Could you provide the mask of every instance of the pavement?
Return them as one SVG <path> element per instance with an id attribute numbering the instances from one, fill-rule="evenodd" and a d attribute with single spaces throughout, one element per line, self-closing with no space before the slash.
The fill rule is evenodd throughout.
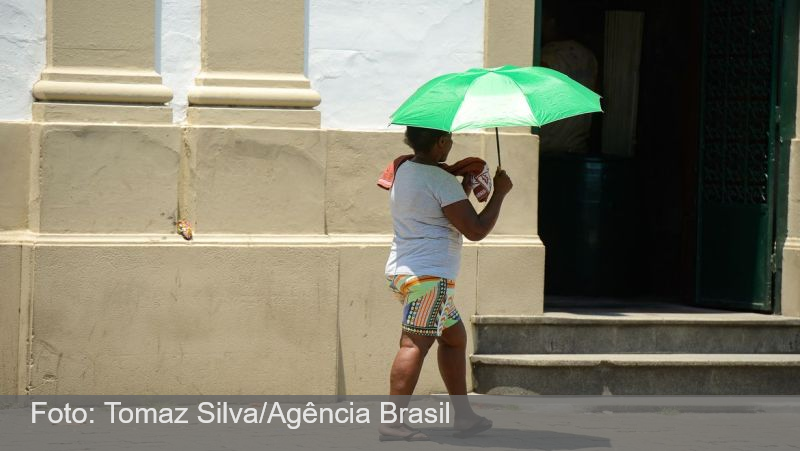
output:
<path id="1" fill-rule="evenodd" d="M 633 451 L 694 450 L 745 451 L 764 450 L 779 451 L 800 449 L 800 397 L 527 397 L 470 395 L 474 410 L 494 422 L 493 429 L 466 439 L 454 438 L 452 427 L 444 423 L 415 425 L 431 438 L 425 442 L 379 442 L 377 429 L 380 419 L 378 398 L 354 397 L 335 403 L 316 402 L 314 408 L 370 409 L 370 422 L 366 424 L 334 424 L 302 423 L 295 429 L 290 428 L 276 417 L 275 421 L 252 424 L 214 422 L 205 424 L 198 421 L 197 410 L 187 414 L 188 424 L 110 424 L 109 408 L 99 406 L 89 417 L 96 422 L 52 424 L 41 415 L 36 424 L 32 424 L 30 405 L 7 405 L 0 410 L 0 450 L 193 450 L 322 450 L 327 449 L 378 450 L 629 450 Z M 173 411 L 179 405 L 196 406 L 196 401 L 159 399 L 140 404 Z M 447 397 L 423 397 L 412 400 L 411 407 L 437 409 Z M 305 409 L 304 399 L 295 398 L 282 403 L 284 414 L 291 408 Z M 244 403 L 237 397 L 230 401 L 230 407 L 260 407 L 264 401 Z M 71 405 L 89 405 L 77 400 Z M 129 401 L 122 406 L 140 405 Z M 267 401 L 272 407 L 277 401 Z"/>

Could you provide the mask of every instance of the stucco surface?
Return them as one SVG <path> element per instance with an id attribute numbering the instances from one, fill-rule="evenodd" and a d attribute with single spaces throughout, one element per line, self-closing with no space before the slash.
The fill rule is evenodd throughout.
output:
<path id="1" fill-rule="evenodd" d="M 410 149 L 402 142 L 403 138 L 402 134 L 389 132 L 356 132 L 328 131 L 328 150 L 326 178 L 326 217 L 328 233 L 375 233 L 392 234 L 392 226 L 388 206 L 388 192 L 378 187 L 376 183 L 386 165 L 398 156 L 410 153 Z"/>
<path id="2" fill-rule="evenodd" d="M 40 100 L 52 101 L 159 104 L 169 102 L 172 97 L 172 91 L 161 83 L 161 77 L 156 71 L 156 0 L 133 2 L 125 0 L 109 0 L 98 3 L 91 0 L 75 0 L 67 2 L 47 0 L 47 67 L 41 73 L 41 79 L 33 86 L 32 95 Z"/>
<path id="3" fill-rule="evenodd" d="M 33 284 L 32 373 L 18 374 L 18 385 L 41 393 L 385 393 L 388 369 L 397 347 L 399 307 L 388 292 L 382 275 L 390 238 L 387 193 L 374 184 L 381 171 L 395 156 L 409 152 L 398 132 L 353 132 L 243 127 L 110 126 L 59 123 L 34 125 L 34 150 L 41 152 L 41 205 L 42 230 L 49 235 L 32 235 L 35 266 L 11 277 L 15 280 L 30 278 Z M 493 242 L 466 243 L 456 300 L 465 322 L 483 306 L 482 313 L 533 313 L 540 304 L 543 248 L 529 250 L 530 241 L 496 234 Z M 471 154 L 491 159 L 493 135 L 456 134 L 451 162 Z M 519 166 L 529 165 L 531 137 L 504 136 L 504 160 Z M 172 223 L 178 199 L 195 227 L 195 242 L 178 241 Z M 430 356 L 417 393 L 443 392 L 434 354 Z M 515 182 L 515 196 L 536 195 L 522 183 Z M 23 288 L 7 285 L 19 301 Z M 503 214 L 524 215 L 530 212 L 505 209 Z"/>
<path id="4" fill-rule="evenodd" d="M 308 37 L 308 74 L 312 87 L 320 93 L 323 127 L 340 129 L 368 129 L 381 130 L 387 127 L 390 114 L 423 83 L 436 75 L 483 66 L 483 0 L 441 0 L 434 2 L 426 0 L 377 1 L 349 0 L 309 0 Z"/>
<path id="5" fill-rule="evenodd" d="M 530 66 L 533 62 L 534 24 L 535 0 L 485 0 L 485 10 L 484 62 L 485 67 L 496 67 L 505 65 Z"/>
<path id="6" fill-rule="evenodd" d="M 242 46 L 228 27 L 218 27 L 211 23 L 210 31 L 220 38 L 209 47 L 209 70 L 239 71 L 261 73 L 288 71 L 306 75 L 324 100 L 320 107 L 324 128 L 386 130 L 390 113 L 423 82 L 437 75 L 483 65 L 484 45 L 484 0 L 405 0 L 397 2 L 365 2 L 361 0 L 307 0 L 307 14 L 276 14 L 265 19 L 277 22 L 277 27 L 255 27 L 255 33 L 269 34 L 280 30 L 280 39 L 252 39 L 251 27 L 238 27 L 256 47 Z M 172 102 L 175 123 L 185 120 L 188 93 L 201 67 L 201 12 L 199 0 L 163 0 L 159 2 L 144 1 L 121 8 L 113 2 L 106 2 L 80 17 L 65 16 L 65 21 L 55 23 L 59 39 L 71 43 L 52 60 L 55 65 L 80 64 L 95 66 L 102 60 L 105 67 L 155 68 L 174 95 Z M 0 7 L 0 67 L 0 119 L 29 120 L 32 99 L 29 94 L 45 63 L 45 1 L 5 0 Z M 252 58 L 246 55 L 258 54 L 263 46 L 279 46 L 281 58 Z M 95 20 L 108 7 L 126 13 L 112 20 Z M 147 23 L 131 27 L 127 18 L 136 16 Z M 228 2 L 221 2 L 221 14 L 234 13 Z M 251 14 L 248 19 L 256 23 L 265 23 L 261 14 Z M 296 9 L 305 2 L 292 0 L 287 7 Z M 83 79 L 92 78 L 95 74 L 91 71 L 79 75 Z M 301 27 L 287 31 L 299 18 Z M 242 52 L 249 52 L 243 57 L 236 57 Z M 108 30 L 118 31 L 108 36 Z"/>
<path id="7" fill-rule="evenodd" d="M 535 315 L 543 313 L 544 293 L 544 277 L 545 249 L 541 242 L 521 245 L 508 242 L 496 242 L 479 245 L 477 253 L 477 314 L 486 315 Z"/>
<path id="8" fill-rule="evenodd" d="M 156 71 L 156 0 L 132 2 L 125 0 L 110 0 L 97 3 L 90 0 L 75 0 L 67 2 L 47 0 L 47 67 L 41 74 L 41 79 L 33 86 L 32 93 L 39 100 L 51 101 L 162 104 L 171 100 L 173 94 L 169 88 L 161 84 L 161 77 Z"/>
<path id="9" fill-rule="evenodd" d="M 800 140 L 793 138 L 790 148 L 789 186 L 788 197 L 788 207 L 787 218 L 788 236 L 800 238 Z"/>
<path id="10" fill-rule="evenodd" d="M 204 2 L 203 36 L 204 46 L 202 53 L 204 70 L 223 70 L 266 73 L 302 73 L 304 58 L 304 1 L 290 0 L 273 0 L 266 2 L 259 0 L 233 0 L 224 2 Z"/>
<path id="11" fill-rule="evenodd" d="M 782 315 L 800 317 L 800 140 L 793 139 L 790 148 L 789 187 L 788 195 L 787 232 L 788 238 L 784 246 L 782 257 L 781 306 Z"/>
<path id="12" fill-rule="evenodd" d="M 151 70 L 154 66 L 154 44 L 155 0 L 131 2 L 126 0 L 106 0 L 99 2 L 92 0 L 71 0 L 67 2 L 56 0 L 47 0 L 51 16 L 47 18 L 51 25 L 50 30 L 54 43 L 48 56 L 49 66 L 82 67 L 99 66 L 123 69 L 146 68 Z"/>
<path id="13" fill-rule="evenodd" d="M 326 183 L 326 217 L 328 233 L 369 233 L 392 234 L 392 227 L 388 201 L 388 192 L 377 187 L 376 183 L 382 172 L 396 157 L 414 152 L 402 142 L 404 138 L 402 131 L 346 131 L 330 130 L 326 132 L 328 149 Z M 536 197 L 529 174 L 536 171 L 535 151 L 531 149 L 535 144 L 530 136 L 503 135 L 503 151 L 517 170 L 509 169 L 510 174 L 517 173 L 521 180 L 514 179 L 515 187 L 512 195 L 507 198 L 501 217 L 513 215 L 520 218 L 505 219 L 506 225 L 499 223 L 494 233 L 530 234 L 535 233 L 535 226 L 531 229 L 531 204 L 535 209 Z M 466 157 L 486 158 L 493 175 L 496 168 L 495 145 L 494 135 L 485 135 L 481 133 L 458 133 L 453 136 L 454 143 L 447 162 L 451 164 Z M 478 203 L 472 195 L 471 200 L 478 212 L 486 204 Z"/>
<path id="14" fill-rule="evenodd" d="M 213 107 L 191 106 L 186 112 L 187 124 L 205 126 L 230 126 L 296 128 L 320 128 L 320 112 L 314 109 L 285 108 L 234 107 Z"/>
<path id="15" fill-rule="evenodd" d="M 142 83 L 89 82 L 77 81 L 59 81 L 41 80 L 34 85 L 32 93 L 38 100 L 45 101 L 124 103 L 163 104 L 171 100 L 172 94 L 170 89 L 160 84 L 153 83 L 149 84 L 143 82 L 150 78 L 150 74 L 144 73 Z M 88 78 L 93 76 L 92 71 L 83 71 Z M 84 74 L 75 73 L 70 75 L 80 76 Z"/>
<path id="16" fill-rule="evenodd" d="M 98 7 L 88 0 L 66 3 L 50 0 L 52 40 L 48 67 L 39 86 L 40 98 L 142 102 L 167 101 L 173 89 L 173 122 L 184 121 L 190 88 L 196 83 L 219 98 L 215 104 L 230 105 L 252 88 L 281 99 L 293 88 L 303 92 L 289 99 L 291 106 L 316 104 L 306 76 L 324 100 L 316 111 L 259 110 L 252 108 L 194 108 L 185 126 L 170 125 L 167 107 L 40 103 L 35 110 L 40 123 L 4 127 L 1 158 L 13 189 L 2 199 L 0 229 L 32 229 L 19 235 L 27 243 L 1 246 L 0 358 L 14 365 L 0 369 L 0 383 L 11 392 L 29 387 L 32 394 L 78 393 L 269 394 L 381 394 L 388 389 L 388 371 L 397 348 L 400 307 L 386 287 L 383 272 L 391 231 L 387 193 L 374 185 L 383 168 L 398 155 L 410 153 L 399 130 L 387 131 L 388 115 L 421 84 L 436 75 L 484 65 L 484 0 L 374 2 L 321 0 L 264 2 L 245 0 L 225 3 L 178 0 L 131 2 L 112 0 Z M 532 313 L 540 309 L 544 253 L 536 238 L 536 137 L 506 133 L 502 138 L 504 165 L 516 183 L 490 243 L 465 243 L 455 299 L 466 324 L 475 313 Z M 457 133 L 449 162 L 469 156 L 485 157 L 495 171 L 493 134 Z M 444 392 L 433 349 L 416 392 Z M 175 219 L 190 219 L 196 240 L 184 243 L 173 235 Z M 19 44 L 34 51 L 45 35 L 32 29 Z M 20 356 L 20 338 L 32 340 L 29 356 Z M 19 71 L 38 76 L 42 67 L 23 64 Z M 44 3 L 29 18 L 44 25 Z M 30 357 L 30 370 L 15 366 Z M 28 225 L 28 192 L 32 199 Z M 29 298 L 32 330 L 28 329 Z"/>
<path id="17" fill-rule="evenodd" d="M 796 238 L 790 238 L 786 243 L 783 250 L 782 273 L 781 298 L 781 311 L 782 315 L 789 316 L 800 317 L 800 239 Z"/>
<path id="18" fill-rule="evenodd" d="M 46 37 L 45 4 L 44 0 L 5 0 L 0 3 L 0 120 L 29 120 L 31 116 L 30 106 L 33 100 L 30 91 L 45 64 L 46 54 Z"/>
<path id="19" fill-rule="evenodd" d="M 173 224 L 177 206 L 177 187 L 180 139 L 180 129 L 171 126 L 163 127 L 151 126 L 48 125 L 41 128 L 41 188 L 41 231 L 89 233 L 104 232 L 169 233 L 174 230 Z"/>
<path id="20" fill-rule="evenodd" d="M 134 394 L 157 393 L 182 394 L 334 394 L 336 387 L 336 342 L 337 250 L 328 248 L 252 247 L 242 246 L 38 246 L 36 252 L 31 390 L 32 394 Z"/>
<path id="21" fill-rule="evenodd" d="M 389 376 L 391 365 L 397 351 L 401 331 L 402 305 L 397 301 L 388 287 L 384 274 L 384 268 L 389 250 L 388 243 L 384 245 L 344 247 L 340 251 L 339 321 L 341 357 L 339 391 L 351 395 L 368 395 L 387 394 L 389 389 Z M 455 302 L 467 329 L 468 336 L 467 355 L 472 354 L 473 346 L 470 318 L 475 310 L 475 247 L 463 247 L 461 272 L 456 282 L 456 293 Z M 415 393 L 446 393 L 437 365 L 437 344 L 433 345 L 426 359 Z M 471 373 L 468 368 L 467 383 L 471 388 Z"/>
<path id="22" fill-rule="evenodd" d="M 279 88 L 265 87 L 216 86 L 208 86 L 204 84 L 191 89 L 189 93 L 190 104 L 197 105 L 260 107 L 301 108 L 310 109 L 320 104 L 320 97 L 318 93 L 310 89 Z"/>
<path id="23" fill-rule="evenodd" d="M 145 243 L 47 241 L 36 244 L 32 306 L 32 342 L 30 375 L 18 380 L 34 394 L 251 394 L 383 394 L 388 388 L 388 370 L 398 346 L 400 306 L 387 288 L 383 273 L 389 241 L 362 241 L 354 237 L 351 241 L 254 244 L 246 241 Z M 474 351 L 470 318 L 477 312 L 479 245 L 468 244 L 464 246 L 461 272 L 457 281 L 456 303 L 468 330 L 468 355 Z M 438 371 L 435 346 L 427 361 L 416 393 L 444 392 Z M 1 269 L 16 280 L 20 280 L 18 247 L 0 247 L 5 265 Z M 481 288 L 487 297 L 506 296 L 503 278 L 486 281 Z M 10 335 L 0 334 L 9 354 L 17 348 L 6 346 L 19 332 Z M 8 289 L 19 301 L 19 286 L 8 285 Z M 513 265 L 521 262 L 513 253 L 509 254 Z"/>
<path id="24" fill-rule="evenodd" d="M 152 124 L 164 125 L 172 122 L 172 109 L 166 106 L 156 105 L 131 105 L 88 103 L 40 102 L 32 104 L 33 122 L 65 123 L 110 124 Z"/>
<path id="25" fill-rule="evenodd" d="M 500 216 L 493 232 L 496 235 L 517 235 L 532 236 L 537 234 L 538 202 L 538 135 L 512 133 L 506 134 L 501 132 L 500 137 L 501 160 L 502 166 L 513 182 L 513 188 L 504 201 Z M 485 159 L 494 170 L 497 166 L 497 154 L 496 139 L 493 133 L 483 134 Z"/>
<path id="26" fill-rule="evenodd" d="M 28 203 L 30 179 L 30 123 L 0 123 L 0 176 L 0 230 L 11 230 L 27 228 Z"/>
<path id="27" fill-rule="evenodd" d="M 310 88 L 310 83 L 304 74 L 306 1 L 276 0 L 268 2 L 257 0 L 232 0 L 225 2 L 201 2 L 201 62 L 202 70 L 195 80 L 196 85 L 189 90 L 188 97 L 190 104 L 197 105 L 313 108 L 320 103 L 320 95 Z"/>
<path id="28" fill-rule="evenodd" d="M 7 244 L 0 244 L 0 395 L 17 395 L 17 378 L 19 347 L 20 316 L 19 312 L 20 308 L 21 254 L 21 245 Z"/>
<path id="29" fill-rule="evenodd" d="M 158 72 L 162 74 L 163 84 L 171 88 L 173 95 L 170 105 L 173 110 L 173 121 L 177 123 L 186 120 L 186 110 L 188 106 L 188 92 L 200 70 L 200 24 L 201 12 L 200 8 L 201 0 L 160 0 L 160 29 L 156 29 L 157 45 L 156 52 L 160 60 L 156 61 Z"/>
<path id="30" fill-rule="evenodd" d="M 324 234 L 325 172 L 326 161 L 325 134 L 317 130 L 298 130 L 255 128 L 222 128 L 203 127 L 189 129 L 187 133 L 187 163 L 188 189 L 197 194 L 194 199 L 189 198 L 187 207 L 196 214 L 195 219 L 197 231 L 207 233 L 265 233 L 288 234 Z"/>
<path id="31" fill-rule="evenodd" d="M 781 314 L 787 316 L 800 317 L 800 240 L 795 239 L 791 242 L 788 242 L 783 251 L 783 276 L 781 298 Z"/>

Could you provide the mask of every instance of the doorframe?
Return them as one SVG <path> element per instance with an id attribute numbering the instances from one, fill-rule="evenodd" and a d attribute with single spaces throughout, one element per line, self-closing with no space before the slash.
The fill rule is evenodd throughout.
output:
<path id="1" fill-rule="evenodd" d="M 542 12 L 542 0 L 535 0 L 534 13 L 534 41 L 533 46 L 534 50 L 533 55 L 533 66 L 541 66 L 541 56 Z"/>
<path id="2" fill-rule="evenodd" d="M 797 0 L 775 0 L 781 3 L 776 10 L 776 15 L 781 15 L 780 28 L 774 32 L 778 47 L 774 63 L 777 67 L 778 79 L 775 96 L 772 100 L 774 111 L 771 134 L 774 147 L 773 158 L 768 172 L 773 178 L 768 189 L 772 191 L 772 217 L 770 218 L 773 247 L 771 257 L 772 274 L 769 280 L 770 311 L 774 314 L 781 314 L 782 250 L 787 238 L 789 175 L 789 158 L 791 142 L 795 135 L 795 127 L 798 83 L 797 72 L 800 30 L 800 11 Z M 698 302 L 700 290 L 699 272 L 700 268 L 700 236 L 702 228 L 701 201 L 702 191 L 702 135 L 704 103 L 701 89 L 700 108 L 700 149 L 697 166 L 697 216 L 695 268 L 695 287 L 694 304 Z M 703 37 L 706 28 L 706 10 L 704 5 L 702 15 Z M 706 72 L 701 70 L 701 86 L 705 84 Z M 702 52 L 705 56 L 706 39 L 702 39 Z"/>
<path id="3" fill-rule="evenodd" d="M 777 135 L 780 145 L 776 147 L 774 179 L 774 210 L 773 226 L 775 270 L 772 277 L 772 309 L 774 314 L 781 314 L 781 302 L 783 251 L 788 235 L 788 209 L 790 170 L 790 149 L 792 140 L 796 138 L 796 122 L 798 99 L 798 56 L 800 49 L 800 0 L 782 0 L 783 19 L 781 23 L 779 57 L 780 71 L 778 100 L 780 107 L 780 115 L 778 124 Z M 541 61 L 542 0 L 534 0 L 534 20 L 533 65 L 539 66 Z M 698 295 L 697 270 L 695 268 L 695 302 Z M 701 166 L 698 161 L 698 196 L 700 187 L 699 181 Z M 696 233 L 696 245 L 699 244 L 699 223 Z M 538 134 L 539 129 L 534 126 L 531 130 L 533 134 Z M 706 76 L 701 70 L 701 84 Z M 700 116 L 702 122 L 702 98 Z"/>
<path id="4" fill-rule="evenodd" d="M 783 18 L 781 31 L 780 78 L 778 99 L 780 104 L 778 127 L 778 136 L 779 144 L 776 148 L 775 206 L 774 235 L 775 239 L 774 250 L 773 297 L 773 313 L 781 314 L 781 301 L 783 250 L 788 234 L 788 207 L 790 174 L 789 170 L 791 141 L 796 137 L 796 127 L 798 80 L 798 54 L 800 50 L 800 7 L 797 0 L 783 0 Z"/>
<path id="5" fill-rule="evenodd" d="M 533 53 L 532 66 L 541 66 L 541 60 L 542 20 L 543 16 L 542 5 L 542 0 L 535 0 L 534 7 L 534 32 Z M 531 133 L 538 136 L 540 132 L 540 127 L 532 126 L 531 129 Z"/>

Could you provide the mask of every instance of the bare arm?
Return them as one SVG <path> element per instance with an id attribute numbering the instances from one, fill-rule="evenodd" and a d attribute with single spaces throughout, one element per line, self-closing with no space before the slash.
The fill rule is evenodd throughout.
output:
<path id="1" fill-rule="evenodd" d="M 498 168 L 494 179 L 495 191 L 488 203 L 479 215 L 468 200 L 463 200 L 446 206 L 442 209 L 445 216 L 466 238 L 472 241 L 480 241 L 488 235 L 496 224 L 504 198 L 513 186 L 505 172 Z"/>
<path id="2" fill-rule="evenodd" d="M 469 180 L 470 176 L 464 176 L 461 183 L 464 191 L 467 196 L 469 197 L 470 193 L 470 185 Z"/>

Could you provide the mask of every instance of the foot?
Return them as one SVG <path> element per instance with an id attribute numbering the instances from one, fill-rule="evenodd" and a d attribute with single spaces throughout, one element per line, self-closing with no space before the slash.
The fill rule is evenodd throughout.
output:
<path id="1" fill-rule="evenodd" d="M 473 414 L 473 416 L 466 418 L 455 419 L 454 426 L 457 432 L 453 435 L 458 438 L 464 438 L 472 436 L 489 429 L 493 426 L 492 421 L 484 417 Z"/>
<path id="2" fill-rule="evenodd" d="M 417 429 L 413 428 L 401 423 L 402 424 L 384 424 L 379 427 L 380 436 L 379 437 L 380 441 L 425 441 L 429 440 L 429 437 Z"/>

